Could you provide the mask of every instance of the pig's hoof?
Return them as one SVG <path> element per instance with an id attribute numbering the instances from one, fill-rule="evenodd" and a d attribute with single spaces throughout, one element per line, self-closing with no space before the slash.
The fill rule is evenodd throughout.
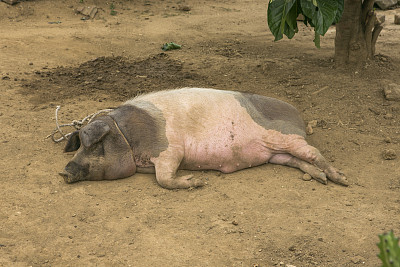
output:
<path id="1" fill-rule="evenodd" d="M 199 179 L 193 179 L 193 181 L 192 179 L 193 183 L 192 187 L 196 188 L 197 187 L 203 187 L 205 184 L 205 182 Z"/>
<path id="2" fill-rule="evenodd" d="M 328 178 L 332 181 L 338 184 L 345 186 L 349 186 L 349 183 L 345 175 L 342 173 L 337 172 L 336 174 Z"/>
<path id="3" fill-rule="evenodd" d="M 345 186 L 349 186 L 349 183 L 345 175 L 337 170 L 333 168 L 327 170 L 326 173 L 328 177 L 328 179 L 335 183 Z"/>

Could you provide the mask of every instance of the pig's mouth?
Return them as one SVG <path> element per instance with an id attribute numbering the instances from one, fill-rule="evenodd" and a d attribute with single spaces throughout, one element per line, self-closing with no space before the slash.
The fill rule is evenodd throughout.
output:
<path id="1" fill-rule="evenodd" d="M 74 175 L 70 173 L 65 170 L 61 171 L 63 172 L 59 172 L 59 174 L 62 178 L 63 176 L 64 181 L 69 184 L 69 183 L 73 183 L 81 180 L 80 178 L 75 175 Z"/>
<path id="2" fill-rule="evenodd" d="M 83 180 L 87 180 L 86 179 L 89 173 L 89 166 L 87 165 L 82 166 L 72 161 L 73 162 L 69 162 L 63 171 L 58 174 L 63 178 L 66 183 L 72 183 Z"/>

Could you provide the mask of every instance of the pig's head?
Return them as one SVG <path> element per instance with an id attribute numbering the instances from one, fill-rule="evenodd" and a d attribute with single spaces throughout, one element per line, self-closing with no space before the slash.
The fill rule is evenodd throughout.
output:
<path id="1" fill-rule="evenodd" d="M 108 116 L 104 116 L 87 125 L 78 131 L 72 133 L 65 148 L 65 152 L 77 151 L 73 158 L 66 166 L 64 171 L 59 174 L 64 178 L 65 182 L 70 183 L 85 180 L 94 180 L 115 179 L 124 178 L 133 175 L 136 171 L 133 152 L 125 137 L 112 118 Z"/>

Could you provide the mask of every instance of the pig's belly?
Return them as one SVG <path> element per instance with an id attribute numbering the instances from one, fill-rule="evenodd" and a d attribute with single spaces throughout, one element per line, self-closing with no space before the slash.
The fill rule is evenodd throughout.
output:
<path id="1" fill-rule="evenodd" d="M 195 140 L 193 139 L 185 143 L 185 153 L 184 158 L 179 169 L 199 170 L 212 169 L 227 173 L 267 163 L 273 153 L 266 145 L 264 141 L 260 138 L 249 136 L 236 136 L 229 134 L 226 136 L 211 136 L 206 140 Z"/>

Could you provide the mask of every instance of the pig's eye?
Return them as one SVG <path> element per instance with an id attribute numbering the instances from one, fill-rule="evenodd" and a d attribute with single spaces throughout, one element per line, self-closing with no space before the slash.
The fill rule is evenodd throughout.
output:
<path id="1" fill-rule="evenodd" d="M 99 142 L 97 143 L 96 143 L 90 146 L 88 149 L 92 155 L 100 156 L 104 156 L 104 144 L 103 142 Z"/>

